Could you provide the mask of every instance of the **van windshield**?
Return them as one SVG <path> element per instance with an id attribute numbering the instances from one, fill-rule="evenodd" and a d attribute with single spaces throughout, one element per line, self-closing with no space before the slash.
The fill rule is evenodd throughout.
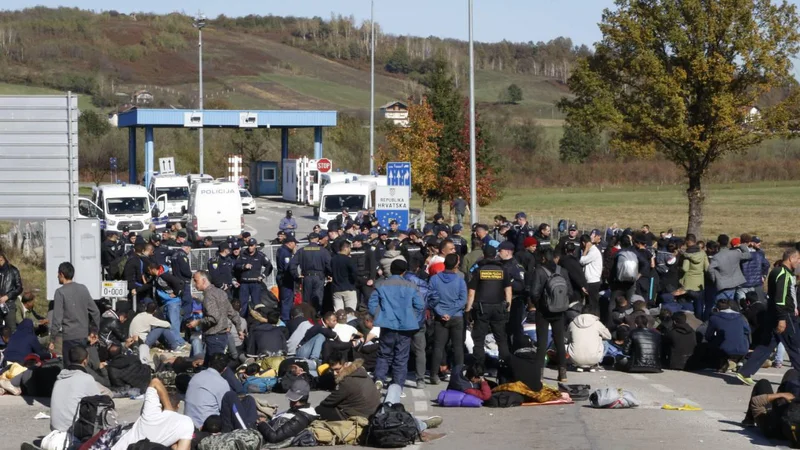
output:
<path id="1" fill-rule="evenodd" d="M 169 201 L 184 201 L 189 199 L 189 191 L 187 187 L 167 187 L 163 188 L 156 188 L 157 197 L 162 195 L 166 195 Z"/>
<path id="2" fill-rule="evenodd" d="M 145 197 L 129 197 L 127 198 L 110 198 L 106 199 L 108 214 L 113 215 L 144 214 L 148 212 L 148 199 Z"/>
<path id="3" fill-rule="evenodd" d="M 322 212 L 341 212 L 342 208 L 347 208 L 351 211 L 363 209 L 366 197 L 363 195 L 328 195 L 323 198 L 322 205 Z"/>

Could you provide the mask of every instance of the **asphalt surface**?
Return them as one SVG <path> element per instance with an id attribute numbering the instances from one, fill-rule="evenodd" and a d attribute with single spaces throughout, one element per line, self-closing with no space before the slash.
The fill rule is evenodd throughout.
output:
<path id="1" fill-rule="evenodd" d="M 744 429 L 739 425 L 747 406 L 751 388 L 743 385 L 733 375 L 720 375 L 710 371 L 697 373 L 667 371 L 663 373 L 642 375 L 607 371 L 595 373 L 569 372 L 569 384 L 590 384 L 593 389 L 605 387 L 622 388 L 631 391 L 642 404 L 637 408 L 622 410 L 598 410 L 590 408 L 587 402 L 565 405 L 522 407 L 503 409 L 477 408 L 440 408 L 431 402 L 445 386 L 427 386 L 423 389 L 406 388 L 403 403 L 409 411 L 421 418 L 437 415 L 443 416 L 444 422 L 436 432 L 445 433 L 445 437 L 434 442 L 411 446 L 406 448 L 457 449 L 522 449 L 541 448 L 564 449 L 715 449 L 786 448 L 787 442 L 766 440 L 754 429 Z M 34 420 L 38 412 L 49 413 L 49 399 L 40 399 L 0 396 L 0 449 L 19 449 L 21 442 L 35 442 L 49 432 L 49 419 Z M 258 199 L 258 213 L 245 217 L 248 228 L 260 241 L 274 238 L 280 220 L 289 206 L 298 222 L 299 235 L 310 232 L 315 222 L 311 208 L 301 208 L 279 202 Z M 141 408 L 141 401 L 117 398 L 116 405 L 121 420 L 135 421 Z M 766 378 L 777 387 L 786 369 L 762 369 L 753 379 Z M 276 405 L 282 410 L 288 406 L 285 398 L 277 393 L 257 396 Z M 664 404 L 675 405 L 689 404 L 700 407 L 702 411 L 669 411 L 661 409 Z M 556 372 L 548 369 L 545 374 L 547 384 L 555 385 Z M 318 404 L 327 393 L 313 392 L 311 398 L 312 405 Z"/>

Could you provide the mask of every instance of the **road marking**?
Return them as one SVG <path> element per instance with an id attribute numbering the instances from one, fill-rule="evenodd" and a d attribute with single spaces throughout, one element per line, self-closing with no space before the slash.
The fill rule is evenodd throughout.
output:
<path id="1" fill-rule="evenodd" d="M 256 217 L 257 220 L 260 220 L 267 221 L 271 219 L 261 216 Z"/>
<path id="2" fill-rule="evenodd" d="M 651 384 L 650 386 L 663 393 L 672 393 L 675 392 L 671 389 L 661 384 Z"/>
<path id="3" fill-rule="evenodd" d="M 728 418 L 727 417 L 720 413 L 713 411 L 704 411 L 705 414 L 709 417 L 716 420 L 725 420 Z"/>
<path id="4" fill-rule="evenodd" d="M 629 375 L 635 379 L 645 381 L 643 380 L 648 380 L 648 379 L 645 375 L 639 374 L 631 374 Z"/>
<path id="5" fill-rule="evenodd" d="M 687 404 L 695 406 L 699 406 L 699 404 L 691 400 L 684 398 L 677 398 L 676 401 L 682 404 Z"/>
<path id="6" fill-rule="evenodd" d="M 414 408 L 415 412 L 424 412 L 428 410 L 428 402 L 426 401 L 415 401 L 414 404 Z"/>
<path id="7" fill-rule="evenodd" d="M 427 395 L 425 391 L 421 389 L 412 389 L 412 393 L 413 397 L 420 398 L 425 398 Z"/>

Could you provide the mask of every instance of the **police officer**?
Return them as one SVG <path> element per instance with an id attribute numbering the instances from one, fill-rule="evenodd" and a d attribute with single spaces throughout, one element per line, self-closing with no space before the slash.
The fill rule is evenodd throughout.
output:
<path id="1" fill-rule="evenodd" d="M 355 287 L 360 297 L 359 302 L 360 307 L 366 307 L 367 302 L 374 288 L 374 283 L 377 278 L 377 268 L 378 264 L 373 251 L 369 245 L 365 245 L 366 236 L 359 235 L 354 238 L 350 254 L 350 257 L 353 261 L 356 267 L 356 280 Z"/>
<path id="2" fill-rule="evenodd" d="M 327 235 L 328 241 L 326 247 L 330 252 L 332 256 L 338 253 L 339 249 L 339 244 L 347 239 L 342 230 L 342 227 L 335 222 L 330 222 L 328 225 L 328 231 Z"/>
<path id="3" fill-rule="evenodd" d="M 182 247 L 187 244 L 191 246 L 191 244 L 188 240 L 188 236 L 186 232 L 182 230 L 177 232 L 175 241 L 176 245 L 174 246 L 178 246 Z"/>
<path id="4" fill-rule="evenodd" d="M 189 256 L 192 248 L 189 241 L 184 241 L 180 249 L 173 252 L 170 259 L 173 274 L 177 277 L 184 281 L 185 286 L 182 291 L 181 302 L 181 309 L 182 317 L 187 317 L 191 312 L 191 308 L 192 300 L 191 291 L 192 273 L 189 260 Z"/>
<path id="5" fill-rule="evenodd" d="M 512 300 L 507 329 L 506 329 L 510 344 L 510 348 L 515 350 L 521 347 L 523 332 L 522 323 L 526 315 L 526 311 L 528 299 L 525 281 L 525 270 L 514 257 L 515 244 L 510 241 L 505 241 L 498 246 L 498 255 L 502 263 L 504 269 L 511 278 L 512 286 Z"/>
<path id="6" fill-rule="evenodd" d="M 209 259 L 208 264 L 208 271 L 211 283 L 218 288 L 226 292 L 230 301 L 233 297 L 234 286 L 239 284 L 234 278 L 233 273 L 234 260 L 231 256 L 231 249 L 229 243 L 225 242 L 218 245 L 218 250 L 217 255 Z"/>
<path id="7" fill-rule="evenodd" d="M 241 302 L 240 315 L 246 317 L 249 306 L 258 304 L 261 299 L 261 291 L 263 278 L 270 275 L 273 269 L 271 262 L 258 250 L 258 243 L 255 238 L 249 238 L 247 242 L 247 248 L 243 250 L 235 263 L 235 268 L 239 271 L 240 297 Z"/>
<path id="8" fill-rule="evenodd" d="M 169 249 L 162 243 L 162 239 L 159 233 L 153 233 L 150 237 L 150 242 L 153 246 L 153 252 L 152 261 L 161 266 L 166 265 L 169 257 L 173 252 Z M 188 277 L 191 278 L 191 273 Z"/>
<path id="9" fill-rule="evenodd" d="M 284 242 L 287 236 L 287 235 L 286 231 L 281 230 L 277 232 L 277 234 L 276 238 L 271 241 L 270 240 L 270 245 L 282 245 Z"/>
<path id="10" fill-rule="evenodd" d="M 297 241 L 291 234 L 284 241 L 282 246 L 277 250 L 276 257 L 277 272 L 276 276 L 276 280 L 279 291 L 279 297 L 281 309 L 281 318 L 285 323 L 289 322 L 294 300 L 294 293 L 295 279 L 290 269 L 290 264 L 296 248 Z"/>
<path id="11" fill-rule="evenodd" d="M 331 253 L 319 244 L 319 235 L 313 233 L 308 236 L 310 244 L 298 251 L 292 259 L 290 265 L 290 270 L 293 275 L 296 274 L 302 280 L 303 296 L 303 302 L 313 306 L 317 309 L 318 315 L 322 313 L 322 304 L 324 296 L 324 289 L 326 277 L 330 275 L 331 271 Z"/>
<path id="12" fill-rule="evenodd" d="M 399 225 L 397 221 L 395 220 L 391 220 L 389 224 L 389 233 L 388 235 L 389 239 L 399 239 Z"/>
<path id="13" fill-rule="evenodd" d="M 475 343 L 474 350 L 475 363 L 483 364 L 485 359 L 485 351 L 484 344 L 486 336 L 491 329 L 497 343 L 501 360 L 507 361 L 509 354 L 508 342 L 506 335 L 506 326 L 513 296 L 511 276 L 504 268 L 497 256 L 497 249 L 490 245 L 484 247 L 483 259 L 478 262 L 468 285 L 468 299 L 465 311 L 472 319 L 474 323 L 472 329 L 472 338 Z"/>
<path id="14" fill-rule="evenodd" d="M 464 257 L 468 252 L 468 244 L 466 240 L 460 234 L 463 229 L 462 225 L 457 224 L 452 227 L 452 234 L 450 238 L 453 243 L 455 247 L 455 252 L 462 261 Z"/>
<path id="15" fill-rule="evenodd" d="M 388 242 L 388 231 L 384 229 L 372 229 L 370 234 L 373 235 L 372 230 L 375 230 L 375 237 L 371 244 L 375 253 L 376 260 L 379 261 L 383 258 L 386 251 L 386 246 Z"/>
<path id="16" fill-rule="evenodd" d="M 115 263 L 123 254 L 124 249 L 122 244 L 119 241 L 119 235 L 113 231 L 106 231 L 106 240 L 103 242 L 101 256 L 101 263 L 103 268 L 106 272 L 106 274 L 109 275 L 117 269 L 110 266 Z M 106 279 L 112 279 L 107 275 Z"/>
<path id="17" fill-rule="evenodd" d="M 179 246 L 177 242 L 173 237 L 173 233 L 170 229 L 166 228 L 161 234 L 162 244 L 166 246 L 167 247 L 175 247 Z"/>
<path id="18" fill-rule="evenodd" d="M 401 253 L 408 263 L 409 267 L 423 267 L 427 257 L 424 244 L 422 241 L 422 236 L 417 230 L 413 230 L 405 241 L 401 243 L 400 247 Z"/>

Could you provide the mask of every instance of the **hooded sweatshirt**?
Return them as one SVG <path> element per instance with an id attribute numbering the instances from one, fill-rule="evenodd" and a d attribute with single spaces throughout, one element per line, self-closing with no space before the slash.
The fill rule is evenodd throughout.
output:
<path id="1" fill-rule="evenodd" d="M 92 376 L 88 374 L 82 366 L 75 365 L 71 365 L 66 369 L 62 370 L 58 375 L 52 391 L 50 416 L 51 414 L 51 430 L 66 431 L 71 427 L 79 403 L 82 398 L 90 396 L 101 395 L 98 386 Z"/>
<path id="2" fill-rule="evenodd" d="M 430 295 L 429 304 L 435 313 L 437 318 L 446 315 L 453 317 L 462 317 L 467 300 L 467 290 L 466 283 L 462 277 L 458 274 L 451 272 L 445 271 L 439 273 L 431 278 L 429 282 Z"/>
<path id="3" fill-rule="evenodd" d="M 598 317 L 591 314 L 581 314 L 573 320 L 569 327 L 569 341 L 568 352 L 573 363 L 579 367 L 590 367 L 600 363 L 605 353 L 603 341 L 611 339 L 611 335 L 608 329 L 603 325 Z"/>
<path id="4" fill-rule="evenodd" d="M 390 269 L 392 261 L 400 259 L 405 261 L 405 259 L 402 255 L 400 250 L 388 250 L 384 253 L 384 257 L 380 261 L 380 265 L 383 271 L 384 277 L 389 277 L 391 273 Z"/>
<path id="5" fill-rule="evenodd" d="M 50 359 L 50 354 L 40 343 L 34 332 L 33 322 L 29 319 L 25 319 L 18 325 L 16 330 L 12 335 L 4 352 L 5 360 L 8 362 L 22 363 L 28 354 L 35 354 L 44 359 Z"/>
<path id="6" fill-rule="evenodd" d="M 678 324 L 673 322 L 673 328 L 666 334 L 665 338 L 668 348 L 667 352 L 669 359 L 669 369 L 678 370 L 684 370 L 689 359 L 694 352 L 697 342 L 695 330 L 687 323 Z"/>
<path id="7" fill-rule="evenodd" d="M 745 317 L 741 314 L 730 309 L 726 309 L 713 314 L 710 318 L 706 332 L 706 339 L 713 347 L 717 347 L 727 355 L 732 356 L 742 356 L 747 354 L 749 349 L 749 336 L 751 332 L 749 324 Z"/>

